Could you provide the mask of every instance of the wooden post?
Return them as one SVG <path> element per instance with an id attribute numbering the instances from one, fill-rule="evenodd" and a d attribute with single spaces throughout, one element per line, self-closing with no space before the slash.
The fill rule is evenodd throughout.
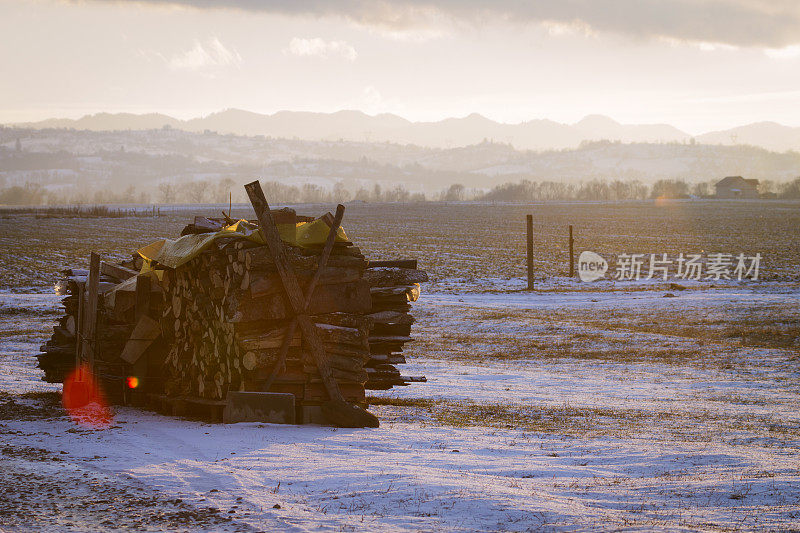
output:
<path id="1" fill-rule="evenodd" d="M 84 336 L 83 317 L 84 313 L 85 289 L 85 282 L 77 282 L 78 300 L 78 311 L 77 320 L 75 325 L 76 329 L 75 372 L 76 370 L 77 381 L 82 381 L 82 376 L 81 369 L 82 348 Z"/>
<path id="2" fill-rule="evenodd" d="M 534 288 L 533 252 L 533 232 L 532 215 L 528 214 L 527 217 L 527 274 L 528 290 L 533 290 Z"/>
<path id="3" fill-rule="evenodd" d="M 573 230 L 573 226 L 569 224 L 569 276 L 570 278 L 574 277 L 574 247 Z"/>
<path id="4" fill-rule="evenodd" d="M 96 345 L 96 333 L 97 311 L 100 270 L 100 255 L 92 251 L 90 258 L 90 267 L 87 281 L 88 289 L 88 294 L 84 312 L 84 337 L 81 358 L 87 357 L 87 360 L 90 371 L 94 372 L 94 364 Z"/>

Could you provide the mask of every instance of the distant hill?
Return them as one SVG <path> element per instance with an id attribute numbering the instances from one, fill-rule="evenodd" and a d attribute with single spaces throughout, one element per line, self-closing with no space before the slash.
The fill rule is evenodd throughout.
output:
<path id="1" fill-rule="evenodd" d="M 800 128 L 793 128 L 773 122 L 759 122 L 726 130 L 706 133 L 697 137 L 697 141 L 706 144 L 721 144 L 725 145 L 742 144 L 760 146 L 770 150 L 779 151 L 795 150 L 800 151 Z"/>
<path id="2" fill-rule="evenodd" d="M 510 144 L 521 150 L 543 150 L 577 148 L 582 142 L 605 140 L 629 143 L 647 143 L 688 142 L 692 136 L 668 124 L 622 124 L 606 116 L 590 115 L 574 124 L 565 124 L 543 119 L 513 124 L 500 123 L 477 114 L 431 122 L 413 122 L 393 114 L 368 115 L 360 111 L 348 110 L 330 113 L 282 111 L 269 115 L 234 109 L 229 109 L 198 118 L 181 120 L 162 114 L 99 113 L 76 119 L 50 119 L 33 123 L 16 124 L 15 126 L 35 129 L 58 128 L 97 131 L 151 130 L 167 127 L 192 132 L 212 131 L 216 133 L 319 141 L 388 142 L 438 148 L 451 148 L 475 145 L 485 140 Z M 746 144 L 777 151 L 800 150 L 800 128 L 793 128 L 770 122 L 750 124 L 729 130 L 708 133 L 695 137 L 696 141 L 705 144 Z"/>
<path id="3" fill-rule="evenodd" d="M 800 152 L 779 153 L 754 146 L 705 145 L 698 143 L 631 143 L 606 141 L 584 142 L 579 148 L 543 151 L 517 150 L 507 143 L 483 142 L 474 145 L 444 149 L 391 143 L 307 140 L 190 132 L 174 128 L 143 130 L 103 131 L 56 129 L 0 128 L 0 189 L 35 184 L 56 190 L 82 191 L 84 187 L 121 191 L 133 186 L 142 191 L 155 191 L 163 180 L 187 184 L 200 179 L 218 182 L 230 178 L 240 185 L 258 177 L 263 180 L 298 185 L 313 183 L 329 187 L 341 181 L 351 188 L 381 186 L 389 189 L 401 183 L 410 190 L 436 194 L 443 188 L 459 182 L 468 187 L 489 188 L 501 183 L 523 180 L 575 183 L 593 180 L 637 180 L 647 185 L 661 179 L 682 179 L 690 183 L 713 182 L 733 174 L 778 183 L 800 176 Z"/>
<path id="4" fill-rule="evenodd" d="M 156 113 L 144 114 L 118 113 L 98 113 L 93 115 L 87 115 L 78 119 L 49 119 L 34 123 L 29 123 L 25 125 L 34 128 L 63 128 L 80 130 L 101 131 L 134 130 L 157 129 L 167 126 L 178 128 L 182 127 L 182 121 L 165 115 Z"/>
<path id="5" fill-rule="evenodd" d="M 607 139 L 628 142 L 659 142 L 688 140 L 689 135 L 667 125 L 623 125 L 607 117 L 591 116 L 574 125 L 561 124 L 550 120 L 535 120 L 514 124 L 499 123 L 477 114 L 431 122 L 412 122 L 393 114 L 368 115 L 360 111 L 343 111 L 328 113 L 281 111 L 271 115 L 262 114 L 236 109 L 229 109 L 202 117 L 184 121 L 160 114 L 135 115 L 127 113 L 115 114 L 103 113 L 88 115 L 76 120 L 66 119 L 50 119 L 34 123 L 16 124 L 16 126 L 36 129 L 57 128 L 98 131 L 115 131 L 172 128 L 194 132 L 213 131 L 221 134 L 256 135 L 292 139 L 364 142 L 390 142 L 442 148 L 474 145 L 488 139 L 513 145 L 519 149 L 547 150 L 577 147 L 583 141 Z"/>
<path id="6" fill-rule="evenodd" d="M 687 140 L 690 136 L 686 133 L 672 126 L 664 124 L 624 125 L 602 115 L 590 115 L 572 126 L 577 130 L 586 138 L 590 140 L 618 140 L 624 142 L 666 142 Z"/>

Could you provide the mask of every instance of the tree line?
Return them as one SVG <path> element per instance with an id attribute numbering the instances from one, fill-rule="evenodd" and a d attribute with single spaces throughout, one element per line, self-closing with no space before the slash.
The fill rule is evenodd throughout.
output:
<path id="1" fill-rule="evenodd" d="M 657 199 L 713 198 L 715 181 L 691 183 L 678 179 L 661 179 L 649 186 L 637 180 L 606 180 L 596 179 L 578 183 L 524 180 L 499 184 L 489 189 L 469 188 L 457 183 L 449 186 L 434 194 L 410 191 L 402 184 L 391 184 L 336 181 L 332 188 L 312 183 L 293 185 L 276 181 L 263 181 L 262 185 L 266 195 L 272 202 L 282 204 L 307 203 L 327 203 L 357 201 L 380 203 L 396 202 L 400 203 L 434 201 L 474 201 L 519 203 L 549 201 L 623 201 Z M 74 205 L 97 204 L 187 204 L 241 202 L 247 201 L 242 188 L 234 179 L 228 177 L 214 180 L 182 180 L 163 181 L 153 188 L 143 190 L 131 185 L 122 190 L 92 188 L 88 186 L 75 186 L 70 189 L 49 189 L 35 182 L 0 188 L 0 205 Z M 759 191 L 764 198 L 789 199 L 800 199 L 800 176 L 788 182 L 761 181 Z"/>

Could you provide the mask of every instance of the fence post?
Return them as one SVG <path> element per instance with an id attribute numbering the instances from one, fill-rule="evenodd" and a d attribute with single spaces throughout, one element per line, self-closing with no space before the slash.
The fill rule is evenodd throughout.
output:
<path id="1" fill-rule="evenodd" d="M 569 276 L 570 278 L 574 277 L 574 247 L 573 230 L 573 226 L 569 224 Z"/>
<path id="2" fill-rule="evenodd" d="M 526 218 L 527 220 L 527 276 L 528 290 L 533 290 L 534 288 L 533 252 L 533 234 L 532 215 L 528 214 Z"/>
<path id="3" fill-rule="evenodd" d="M 81 353 L 81 359 L 86 358 L 89 370 L 94 374 L 94 368 L 97 345 L 96 332 L 97 318 L 100 269 L 100 256 L 95 252 L 91 252 L 90 259 L 90 265 L 87 283 L 88 295 L 83 314 L 84 328 L 83 347 Z"/>

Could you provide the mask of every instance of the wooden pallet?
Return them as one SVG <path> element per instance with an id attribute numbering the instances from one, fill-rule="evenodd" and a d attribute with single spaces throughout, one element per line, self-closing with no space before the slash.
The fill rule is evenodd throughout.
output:
<path id="1" fill-rule="evenodd" d="M 210 423 L 221 423 L 226 402 L 186 396 L 171 397 L 161 394 L 133 394 L 131 398 L 131 405 L 156 412 L 163 415 L 204 421 Z"/>

